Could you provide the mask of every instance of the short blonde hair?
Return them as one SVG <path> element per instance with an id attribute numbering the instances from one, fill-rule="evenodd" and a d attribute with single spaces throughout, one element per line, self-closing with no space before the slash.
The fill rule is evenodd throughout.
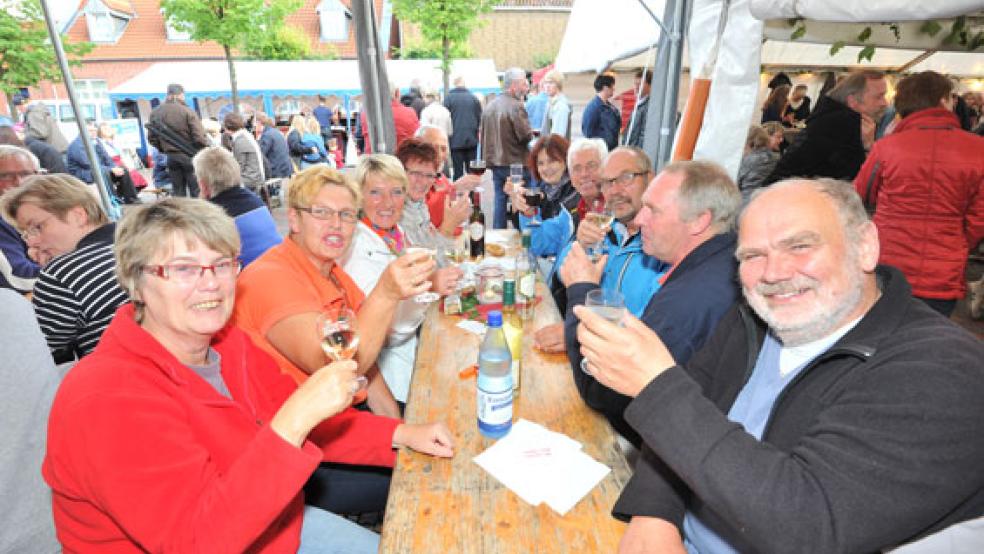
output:
<path id="1" fill-rule="evenodd" d="M 98 200 L 85 183 L 68 174 L 32 175 L 24 179 L 20 186 L 10 190 L 4 195 L 2 203 L 4 216 L 11 221 L 15 221 L 17 212 L 24 203 L 34 204 L 39 208 L 54 215 L 62 221 L 71 209 L 81 207 L 87 215 L 88 223 L 97 226 L 108 224 L 108 219 Z"/>
<path id="2" fill-rule="evenodd" d="M 362 157 L 355 170 L 354 179 L 360 190 L 364 188 L 369 177 L 376 176 L 395 181 L 399 183 L 405 192 L 408 186 L 408 179 L 402 163 L 394 156 L 387 154 L 380 154 L 376 153 Z"/>
<path id="3" fill-rule="evenodd" d="M 128 211 L 117 225 L 114 246 L 117 279 L 137 307 L 137 321 L 141 320 L 143 307 L 134 295 L 144 275 L 144 267 L 153 263 L 159 254 L 170 254 L 166 249 L 170 247 L 169 238 L 184 239 L 190 244 L 198 241 L 207 247 L 229 257 L 237 257 L 240 251 L 240 239 L 234 220 L 226 214 L 222 208 L 206 200 L 180 197 L 170 197 L 157 202 L 136 207 Z"/>
<path id="4" fill-rule="evenodd" d="M 543 77 L 541 83 L 541 85 L 543 81 L 550 81 L 554 82 L 559 90 L 563 90 L 563 85 L 565 77 L 563 73 L 558 70 L 554 69 L 546 73 Z"/>
<path id="5" fill-rule="evenodd" d="M 326 186 L 335 186 L 346 189 L 351 195 L 357 207 L 361 205 L 361 192 L 357 185 L 340 172 L 323 164 L 311 166 L 293 176 L 288 185 L 287 192 L 288 206 L 295 209 L 300 208 L 308 208 L 322 188 Z"/>
<path id="6" fill-rule="evenodd" d="M 309 133 L 319 135 L 321 134 L 321 128 L 320 124 L 316 118 L 312 116 L 306 116 L 304 128 L 306 133 Z"/>

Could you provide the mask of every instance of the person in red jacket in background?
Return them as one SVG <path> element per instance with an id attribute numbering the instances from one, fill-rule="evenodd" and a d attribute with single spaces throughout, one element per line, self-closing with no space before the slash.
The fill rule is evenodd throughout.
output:
<path id="1" fill-rule="evenodd" d="M 396 139 L 396 148 L 406 140 L 413 137 L 419 126 L 419 119 L 414 109 L 403 105 L 400 101 L 400 93 L 399 89 L 391 84 L 390 88 L 392 92 L 391 103 L 391 108 L 395 127 Z M 372 153 L 372 142 L 369 133 L 369 127 L 366 113 L 368 112 L 363 109 L 360 114 L 362 133 L 365 143 L 364 154 L 368 154 Z"/>
<path id="2" fill-rule="evenodd" d="M 878 228 L 881 247 L 880 263 L 898 267 L 911 283 L 913 294 L 948 318 L 957 302 L 966 292 L 964 273 L 969 249 L 976 246 L 984 236 L 984 138 L 962 130 L 953 110 L 952 81 L 934 71 L 924 71 L 899 81 L 895 99 L 896 111 L 902 119 L 893 133 L 876 142 L 853 183 L 869 210 L 874 210 L 873 220 Z"/>

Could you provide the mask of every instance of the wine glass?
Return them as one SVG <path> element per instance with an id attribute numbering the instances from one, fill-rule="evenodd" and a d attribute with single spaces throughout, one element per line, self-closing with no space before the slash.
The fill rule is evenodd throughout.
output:
<path id="1" fill-rule="evenodd" d="M 320 313 L 317 319 L 317 329 L 321 342 L 321 346 L 326 355 L 333 361 L 352 360 L 358 349 L 359 337 L 355 313 L 349 308 L 339 307 L 337 308 L 330 308 Z M 365 376 L 358 376 L 353 386 L 353 395 L 367 387 L 368 381 Z"/>
<path id="2" fill-rule="evenodd" d="M 468 166 L 468 172 L 473 175 L 480 177 L 482 177 L 486 171 L 487 166 L 484 160 L 480 159 L 470 160 Z M 482 192 L 483 190 L 481 186 L 477 186 L 474 190 L 478 192 Z"/>
<path id="3" fill-rule="evenodd" d="M 528 187 L 524 187 L 523 192 L 523 198 L 527 205 L 534 209 L 534 215 L 541 205 L 544 195 L 542 188 L 539 185 L 539 183 L 531 182 Z M 534 218 L 525 223 L 527 227 L 536 227 L 541 225 L 540 221 Z"/>
<path id="4" fill-rule="evenodd" d="M 624 294 L 614 289 L 599 288 L 589 291 L 585 300 L 585 306 L 593 312 L 620 327 L 624 326 L 624 318 L 626 311 Z M 587 358 L 582 358 L 580 365 L 581 369 L 586 373 L 591 374 L 587 367 Z"/>
<path id="5" fill-rule="evenodd" d="M 610 229 L 614 219 L 614 214 L 606 205 L 605 201 L 601 196 L 597 196 L 589 203 L 587 212 L 585 218 L 601 229 L 606 235 Z M 604 237 L 598 242 L 587 246 L 587 252 L 592 262 L 596 262 L 604 252 L 604 246 L 605 240 Z"/>
<path id="6" fill-rule="evenodd" d="M 425 253 L 429 256 L 420 263 L 427 261 L 429 259 L 434 259 L 437 263 L 437 254 L 436 243 L 434 248 L 419 246 L 413 246 L 405 248 L 403 252 L 404 255 L 411 255 L 419 253 Z M 434 302 L 440 298 L 440 295 L 433 291 L 425 291 L 414 296 L 414 301 L 422 304 Z M 429 222 L 427 225 L 430 226 Z"/>

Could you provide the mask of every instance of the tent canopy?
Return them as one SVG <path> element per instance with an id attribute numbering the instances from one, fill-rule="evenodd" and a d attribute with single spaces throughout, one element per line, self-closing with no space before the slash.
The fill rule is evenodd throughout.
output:
<path id="1" fill-rule="evenodd" d="M 981 10 L 981 0 L 949 0 L 940 6 L 913 2 L 903 6 L 896 0 L 876 0 L 863 5 L 846 2 L 833 3 L 828 0 L 751 0 L 749 7 L 758 18 L 766 19 L 761 64 L 766 67 L 815 69 L 869 67 L 895 70 L 902 68 L 929 50 L 936 51 L 906 70 L 916 72 L 930 69 L 958 77 L 984 77 L 984 58 L 979 51 L 969 52 L 960 44 L 940 44 L 951 24 L 953 16 Z M 651 49 L 658 41 L 661 31 L 638 0 L 576 0 L 557 58 L 557 68 L 566 73 L 599 72 L 609 69 L 635 68 L 652 63 Z M 866 43 L 878 47 L 871 62 L 858 63 L 857 56 L 861 49 L 855 38 L 869 25 L 873 33 Z M 786 18 L 807 17 L 806 34 L 795 41 L 789 40 L 793 30 Z M 900 36 L 898 40 L 886 24 L 833 22 L 837 17 L 853 17 L 852 21 L 900 21 Z M 920 31 L 925 19 L 938 19 L 943 29 L 934 38 Z M 663 13 L 665 0 L 641 0 L 658 16 Z M 829 53 L 830 45 L 842 39 L 848 45 L 832 57 Z M 689 67 L 686 51 L 683 64 Z"/>
<path id="2" fill-rule="evenodd" d="M 331 60 L 327 61 L 237 61 L 235 67 L 240 96 L 277 97 L 315 95 L 319 94 L 351 97 L 362 94 L 357 60 Z M 176 82 L 182 84 L 187 99 L 224 97 L 231 95 L 226 61 L 189 61 L 185 62 L 159 62 L 112 90 L 109 96 L 113 100 L 163 99 L 168 84 Z M 439 60 L 387 60 L 388 75 L 395 85 L 405 90 L 416 79 L 424 89 L 440 90 L 442 81 Z M 471 91 L 483 93 L 496 92 L 501 88 L 493 61 L 489 59 L 455 60 L 452 65 L 452 75 L 461 75 Z"/>

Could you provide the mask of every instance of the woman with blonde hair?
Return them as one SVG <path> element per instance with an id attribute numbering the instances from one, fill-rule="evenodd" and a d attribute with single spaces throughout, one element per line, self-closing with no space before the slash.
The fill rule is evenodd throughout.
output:
<path id="1" fill-rule="evenodd" d="M 300 168 L 301 160 L 301 156 L 312 153 L 312 146 L 305 147 L 302 143 L 303 136 L 306 132 L 306 122 L 304 114 L 296 114 L 291 117 L 289 129 L 286 137 L 291 158 L 296 168 Z"/>
<path id="2" fill-rule="evenodd" d="M 548 72 L 541 81 L 541 85 L 548 96 L 548 105 L 543 125 L 540 130 L 540 135 L 544 137 L 554 134 L 562 136 L 569 141 L 571 137 L 571 122 L 572 110 L 568 99 L 562 92 L 563 88 L 564 74 L 555 69 Z"/>
<path id="3" fill-rule="evenodd" d="M 381 443 L 407 447 L 436 456 L 452 456 L 450 433 L 443 424 L 405 424 L 400 421 L 400 410 L 377 367 L 377 358 L 386 341 L 388 329 L 401 301 L 429 290 L 435 263 L 422 253 L 403 255 L 387 265 L 369 294 L 363 292 L 339 263 L 349 248 L 358 223 L 361 192 L 344 174 L 319 164 L 294 175 L 287 190 L 287 213 L 290 232 L 283 242 L 268 250 L 245 269 L 238 281 L 234 321 L 261 348 L 274 357 L 281 370 L 300 384 L 313 377 L 327 361 L 317 324 L 322 313 L 343 307 L 357 313 L 358 346 L 353 358 L 359 363 L 358 372 L 369 378 L 366 407 L 376 415 L 377 433 L 366 437 L 365 449 Z M 388 493 L 389 473 L 378 468 L 358 468 L 346 466 L 321 467 L 307 489 L 307 502 L 337 513 L 354 514 L 383 511 Z"/>
<path id="4" fill-rule="evenodd" d="M 388 265 L 406 253 L 408 247 L 433 245 L 413 243 L 411 237 L 419 234 L 407 234 L 400 224 L 408 194 L 408 172 L 418 170 L 406 170 L 398 158 L 385 154 L 371 154 L 362 158 L 355 171 L 354 178 L 362 193 L 362 218 L 356 227 L 351 247 L 339 262 L 365 294 L 370 294 L 377 285 Z M 395 399 L 402 404 L 406 402 L 415 361 L 417 342 L 416 332 L 423 321 L 428 304 L 417 302 L 411 298 L 400 301 L 389 327 L 385 346 L 380 351 L 377 361 L 380 370 Z M 433 283 L 432 290 L 442 295 L 453 293 L 462 271 L 454 266 L 435 270 L 429 279 Z M 400 149 L 414 142 L 405 141 Z M 428 168 L 431 175 L 435 174 L 435 168 Z"/>
<path id="5" fill-rule="evenodd" d="M 301 169 L 309 167 L 313 165 L 324 164 L 334 168 L 334 162 L 329 160 L 321 132 L 321 126 L 317 119 L 313 116 L 307 116 L 304 121 L 304 132 L 302 136 L 301 145 L 308 151 L 301 155 Z"/>

